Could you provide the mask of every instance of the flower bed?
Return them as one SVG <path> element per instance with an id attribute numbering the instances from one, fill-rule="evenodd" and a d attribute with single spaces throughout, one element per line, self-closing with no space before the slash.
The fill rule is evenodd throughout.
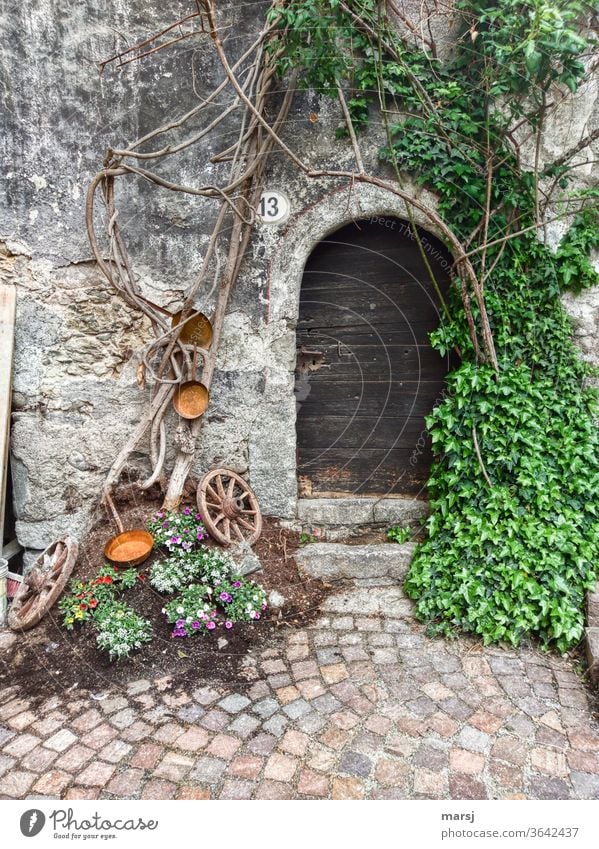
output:
<path id="1" fill-rule="evenodd" d="M 258 621 L 266 608 L 266 593 L 259 585 L 236 574 L 236 564 L 227 552 L 207 545 L 207 537 L 200 514 L 185 506 L 179 514 L 158 510 L 146 524 L 154 538 L 156 550 L 160 557 L 151 565 L 148 577 L 150 586 L 162 595 L 170 596 L 161 611 L 172 626 L 171 638 L 211 634 L 218 629 L 231 630 L 236 622 Z M 131 652 L 152 640 L 153 632 L 151 623 L 137 612 L 123 597 L 125 593 L 132 593 L 138 582 L 146 580 L 146 575 L 138 573 L 136 569 L 119 570 L 107 565 L 102 568 L 93 579 L 71 581 L 69 592 L 59 603 L 64 625 L 69 631 L 90 621 L 96 631 L 96 645 L 108 654 L 110 661 L 128 657 Z"/>

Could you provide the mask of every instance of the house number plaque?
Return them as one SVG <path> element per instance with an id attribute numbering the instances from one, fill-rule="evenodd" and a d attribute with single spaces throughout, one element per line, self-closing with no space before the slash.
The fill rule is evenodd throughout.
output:
<path id="1" fill-rule="evenodd" d="M 290 208 L 290 204 L 288 198 L 283 194 L 277 191 L 268 190 L 262 193 L 258 206 L 257 213 L 258 217 L 263 223 L 270 224 L 274 224 L 279 223 L 286 219 L 289 214 Z"/>

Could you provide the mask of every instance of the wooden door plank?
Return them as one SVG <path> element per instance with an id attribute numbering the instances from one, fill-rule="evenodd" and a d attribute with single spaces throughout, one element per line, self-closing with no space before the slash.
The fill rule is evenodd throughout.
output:
<path id="1" fill-rule="evenodd" d="M 310 350 L 315 349 L 322 355 L 318 362 L 318 369 L 310 372 L 313 377 L 318 372 L 318 380 L 333 381 L 353 379 L 358 380 L 378 380 L 378 382 L 403 380 L 414 381 L 422 380 L 426 381 L 433 380 L 447 369 L 443 359 L 436 351 L 429 346 L 404 345 L 400 346 L 355 346 L 350 343 L 342 347 L 332 343 L 316 345 L 311 343 Z"/>
<path id="2" fill-rule="evenodd" d="M 3 547 L 7 481 L 9 472 L 8 462 L 9 456 L 10 424 L 12 381 L 12 367 L 14 347 L 14 333 L 16 306 L 16 289 L 12 286 L 0 284 L 0 551 Z"/>
<path id="3" fill-rule="evenodd" d="M 339 416 L 323 415 L 310 417 L 302 416 L 298 421 L 298 438 L 304 446 L 310 449 L 326 450 L 333 446 L 338 449 L 352 449 L 361 451 L 367 448 L 399 448 L 416 449 L 418 445 L 428 442 L 424 419 L 419 417 L 364 417 L 347 414 Z"/>
<path id="4" fill-rule="evenodd" d="M 432 455 L 429 449 L 425 449 L 420 453 L 411 449 L 365 449 L 361 450 L 332 448 L 326 451 L 304 449 L 298 464 L 298 475 L 304 486 L 304 490 L 308 489 L 315 495 L 329 492 L 358 494 L 381 493 L 395 493 L 412 495 L 422 490 L 428 478 Z"/>
<path id="5" fill-rule="evenodd" d="M 298 408 L 303 416 L 310 417 L 328 415 L 336 416 L 347 415 L 402 417 L 410 415 L 423 417 L 431 412 L 434 407 L 443 400 L 446 385 L 441 381 L 385 381 L 385 392 L 381 391 L 381 381 L 341 380 L 330 382 L 314 380 L 310 374 L 304 385 L 299 379 L 296 387 Z"/>

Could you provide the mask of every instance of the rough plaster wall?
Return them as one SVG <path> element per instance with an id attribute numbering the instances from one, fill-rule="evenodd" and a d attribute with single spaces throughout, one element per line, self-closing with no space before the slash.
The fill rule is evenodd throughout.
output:
<path id="1" fill-rule="evenodd" d="M 1 72 L 3 192 L 0 198 L 0 272 L 2 281 L 18 286 L 12 441 L 12 463 L 18 537 L 26 547 L 38 548 L 66 529 L 78 535 L 87 526 L 105 474 L 119 448 L 139 418 L 145 396 L 137 390 L 132 354 L 151 338 L 150 326 L 117 297 L 94 267 L 84 225 L 85 192 L 92 174 L 99 169 L 107 145 L 121 146 L 159 125 L 166 117 L 185 112 L 221 78 L 216 64 L 197 39 L 119 71 L 109 68 L 100 79 L 97 62 L 138 41 L 191 10 L 188 0 L 165 4 L 135 0 L 109 0 L 101 5 L 63 0 L 33 0 L 29 4 L 7 6 L 3 18 L 5 64 Z M 200 264 L 217 206 L 157 192 L 131 179 L 121 196 L 122 219 L 130 243 L 143 293 L 174 309 Z M 230 372 L 220 372 L 214 386 L 214 418 L 207 429 L 209 439 L 225 458 L 242 454 L 222 423 L 236 397 L 256 393 L 258 380 L 243 373 L 236 383 Z M 180 157 L 175 170 L 162 172 L 182 182 L 199 183 L 220 179 L 222 169 L 209 164 L 210 148 Z M 244 4 L 245 15 L 228 44 L 233 54 L 241 51 L 256 28 L 264 3 Z M 234 138 L 235 123 L 229 123 L 215 143 L 224 147 Z M 222 15 L 234 19 L 235 3 L 222 3 Z M 226 395 L 229 406 L 219 410 L 219 397 Z M 143 473 L 145 464 L 142 456 L 134 458 Z"/>
<path id="2" fill-rule="evenodd" d="M 92 264 L 83 219 L 85 190 L 108 145 L 123 145 L 194 104 L 221 78 L 219 69 L 204 41 L 190 40 L 150 59 L 98 77 L 97 62 L 190 12 L 191 2 L 177 0 L 166 9 L 154 0 L 107 0 L 100 9 L 87 1 L 75 6 L 65 0 L 33 0 L 6 13 L 6 67 L 2 81 L 4 120 L 3 159 L 8 165 L 6 194 L 0 199 L 0 274 L 19 287 L 16 350 L 12 455 L 19 540 L 28 548 L 39 548 L 65 529 L 80 534 L 88 524 L 106 471 L 136 422 L 146 397 L 135 386 L 135 352 L 150 338 L 149 326 L 111 292 Z M 280 154 L 272 156 L 266 185 L 285 191 L 292 203 L 292 216 L 284 227 L 257 227 L 229 309 L 195 467 L 196 475 L 218 463 L 249 474 L 267 514 L 293 516 L 296 496 L 293 373 L 295 354 L 295 307 L 303 263 L 311 248 L 310 232 L 319 239 L 357 214 L 398 213 L 397 205 L 372 192 L 358 197 L 345 190 L 330 198 L 339 185 L 302 179 Z M 182 294 L 202 260 L 217 205 L 149 188 L 132 179 L 120 191 L 122 215 L 144 294 L 176 310 Z M 333 138 L 341 117 L 338 108 L 308 93 L 295 99 L 285 137 L 310 162 L 317 166 L 352 167 L 351 147 Z M 224 176 L 223 166 L 209 165 L 210 154 L 234 141 L 236 125 L 231 121 L 216 140 L 181 157 L 162 174 L 197 185 Z M 232 22 L 226 49 L 238 55 L 259 26 L 264 2 L 248 4 L 221 3 L 221 19 Z M 598 293 L 567 301 L 576 316 L 581 345 L 596 357 Z M 551 127 L 551 152 L 567 147 L 592 119 L 586 100 L 564 123 Z M 364 143 L 366 169 L 381 174 L 377 153 L 382 133 L 375 126 Z M 143 452 L 133 458 L 133 474 L 148 471 Z M 289 251 L 292 278 L 281 262 Z M 320 116 L 314 124 L 307 118 L 312 111 Z"/>

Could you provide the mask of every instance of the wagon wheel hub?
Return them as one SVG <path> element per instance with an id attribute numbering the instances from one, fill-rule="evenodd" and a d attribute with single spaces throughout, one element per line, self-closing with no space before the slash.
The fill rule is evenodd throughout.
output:
<path id="1" fill-rule="evenodd" d="M 198 486 L 197 497 L 198 508 L 209 534 L 219 543 L 226 546 L 236 543 L 245 543 L 251 545 L 257 540 L 261 532 L 262 522 L 260 509 L 255 495 L 243 478 L 234 472 L 226 469 L 216 469 L 206 474 Z"/>
<path id="2" fill-rule="evenodd" d="M 222 503 L 222 508 L 223 512 L 228 519 L 235 519 L 241 515 L 243 511 L 243 502 L 240 498 L 225 497 Z"/>

